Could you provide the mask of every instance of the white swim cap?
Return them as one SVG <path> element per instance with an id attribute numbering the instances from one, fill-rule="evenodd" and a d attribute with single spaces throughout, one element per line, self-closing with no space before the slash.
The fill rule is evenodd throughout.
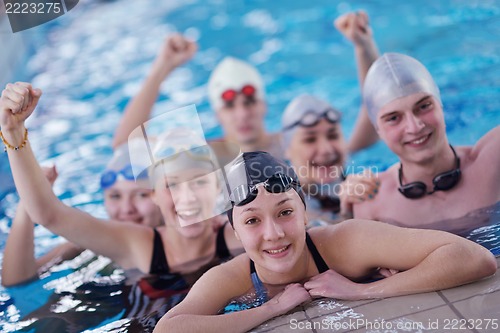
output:
<path id="1" fill-rule="evenodd" d="M 440 96 L 439 89 L 425 66 L 415 59 L 406 55 L 395 53 L 386 53 L 380 57 L 371 65 L 364 83 L 363 92 L 363 100 L 367 108 L 369 118 L 376 128 L 377 114 L 382 107 L 393 100 L 403 97 L 422 92 L 432 94 L 442 105 Z"/>
<path id="2" fill-rule="evenodd" d="M 339 111 L 332 107 L 329 103 L 314 96 L 306 94 L 302 94 L 292 100 L 287 106 L 282 116 L 282 130 L 285 143 L 285 146 L 288 146 L 298 125 L 307 126 L 313 126 L 320 120 L 319 118 L 323 116 L 327 118 L 332 123 L 340 121 L 341 115 Z"/>
<path id="3" fill-rule="evenodd" d="M 212 72 L 208 84 L 208 95 L 212 108 L 217 111 L 223 104 L 222 94 L 227 90 L 232 89 L 238 92 L 246 85 L 250 85 L 254 87 L 256 91 L 256 98 L 262 100 L 265 98 L 264 83 L 261 76 L 255 67 L 248 63 L 232 57 L 226 57 L 220 62 Z"/>

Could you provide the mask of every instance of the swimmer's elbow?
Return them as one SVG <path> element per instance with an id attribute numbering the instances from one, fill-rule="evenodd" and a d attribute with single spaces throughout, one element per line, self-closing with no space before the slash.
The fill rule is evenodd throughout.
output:
<path id="1" fill-rule="evenodd" d="M 495 274 L 497 270 L 497 262 L 495 258 L 491 252 L 482 246 L 472 242 L 472 246 L 470 249 L 468 258 L 461 258 L 461 263 L 468 263 L 468 268 L 469 272 L 473 275 L 472 278 L 473 280 L 477 280 L 491 276 Z"/>
<path id="2" fill-rule="evenodd" d="M 14 287 L 18 285 L 22 284 L 22 282 L 18 282 L 10 281 L 9 280 L 2 277 L 1 283 L 0 283 L 2 287 L 7 288 Z"/>
<path id="3" fill-rule="evenodd" d="M 491 253 L 491 252 L 487 250 L 485 251 L 488 252 L 483 255 L 479 264 L 480 266 L 478 274 L 480 274 L 479 278 L 483 278 L 491 276 L 495 274 L 496 272 L 498 267 L 497 262 L 495 258 Z"/>
<path id="4" fill-rule="evenodd" d="M 2 277 L 2 280 L 0 284 L 2 287 L 7 288 L 15 286 L 17 284 L 12 284 L 12 283 L 8 281 L 4 281 L 6 280 Z"/>
<path id="5" fill-rule="evenodd" d="M 45 209 L 37 210 L 33 217 L 33 222 L 42 225 L 47 228 L 51 230 L 55 226 L 61 223 L 65 223 L 65 219 L 67 219 L 66 215 L 67 215 L 66 211 L 71 208 L 66 206 L 66 205 L 59 201 L 55 201 L 53 205 L 51 205 Z"/>
<path id="6" fill-rule="evenodd" d="M 164 315 L 157 324 L 154 329 L 153 333 L 170 332 L 183 332 L 183 328 L 182 323 L 185 320 L 182 315 L 175 315 L 169 314 L 170 312 Z"/>
<path id="7" fill-rule="evenodd" d="M 36 274 L 26 278 L 17 278 L 9 276 L 3 274 L 3 268 L 2 270 L 1 283 L 0 283 L 2 287 L 7 288 L 15 287 L 21 285 L 26 284 L 38 278 L 38 275 Z"/>
<path id="8" fill-rule="evenodd" d="M 4 276 L 3 271 L 2 269 L 2 274 L 0 284 L 2 287 L 6 288 L 11 287 L 16 285 L 11 282 L 13 281 L 9 281 L 8 278 L 9 277 Z"/>
<path id="9" fill-rule="evenodd" d="M 39 224 L 45 227 L 50 229 L 50 228 L 54 221 L 54 217 L 55 215 L 52 210 L 49 209 L 45 212 L 41 212 L 35 215 L 34 214 L 33 221 L 34 223 Z"/>

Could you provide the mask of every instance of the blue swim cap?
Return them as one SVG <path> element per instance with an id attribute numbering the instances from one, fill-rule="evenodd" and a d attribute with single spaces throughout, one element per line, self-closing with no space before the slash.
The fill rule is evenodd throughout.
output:
<path id="1" fill-rule="evenodd" d="M 363 90 L 363 100 L 367 108 L 368 115 L 373 125 L 376 127 L 377 115 L 379 111 L 383 106 L 396 99 L 423 92 L 433 95 L 442 105 L 439 89 L 425 66 L 415 59 L 407 55 L 396 53 L 386 53 L 380 57 L 371 65 L 364 83 Z"/>

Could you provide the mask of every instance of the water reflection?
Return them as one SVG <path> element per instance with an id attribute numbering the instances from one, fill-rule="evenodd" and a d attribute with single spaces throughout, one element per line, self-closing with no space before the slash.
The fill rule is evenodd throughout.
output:
<path id="1" fill-rule="evenodd" d="M 41 279 L 25 285 L 8 289 L 10 297 L 6 295 L 0 299 L 0 312 L 4 312 L 0 322 L 1 332 L 81 332 L 92 328 L 96 332 L 112 331 L 143 332 L 151 332 L 159 319 L 171 308 L 180 302 L 188 292 L 190 286 L 186 281 L 191 278 L 175 274 L 160 276 L 144 276 L 136 271 L 125 271 L 113 264 L 109 259 L 99 256 L 89 255 L 90 251 L 86 251 L 74 259 L 52 268 Z M 69 274 L 70 268 L 76 263 L 81 264 L 77 270 Z"/>
<path id="2" fill-rule="evenodd" d="M 500 256 L 500 201 L 492 205 L 481 208 L 468 213 L 464 217 L 443 220 L 421 225 L 414 228 L 440 230 L 446 231 L 464 237 L 484 246 L 488 249 L 496 256 Z M 392 220 L 387 222 L 397 226 L 408 227 L 405 224 Z"/>
<path id="3" fill-rule="evenodd" d="M 500 201 L 493 205 L 473 211 L 460 218 L 441 221 L 428 225 L 426 227 L 448 231 L 464 237 L 484 246 L 492 252 L 496 256 L 500 256 Z"/>

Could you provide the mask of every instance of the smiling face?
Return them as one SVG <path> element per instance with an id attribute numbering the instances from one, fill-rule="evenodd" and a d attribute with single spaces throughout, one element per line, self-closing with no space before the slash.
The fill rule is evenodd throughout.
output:
<path id="1" fill-rule="evenodd" d="M 137 182 L 125 180 L 118 180 L 110 187 L 104 191 L 104 205 L 109 216 L 112 220 L 133 222 L 151 227 L 156 227 L 164 223 L 159 209 L 154 203 L 151 198 L 152 190 L 148 189 L 148 181 L 139 181 Z"/>
<path id="2" fill-rule="evenodd" d="M 440 103 L 432 96 L 426 93 L 418 93 L 393 100 L 382 107 L 378 113 L 377 118 L 378 133 L 391 150 L 399 156 L 402 161 L 424 164 L 429 161 L 432 161 L 443 148 L 448 145 L 445 128 L 444 115 Z"/>
<path id="3" fill-rule="evenodd" d="M 236 235 L 241 241 L 249 257 L 263 270 L 268 274 L 286 274 L 292 271 L 299 260 L 304 255 L 305 245 L 305 226 L 307 222 L 303 203 L 295 190 L 290 190 L 283 193 L 269 193 L 263 187 L 259 187 L 257 197 L 251 202 L 241 207 L 235 206 L 233 212 L 233 224 Z"/>
<path id="4" fill-rule="evenodd" d="M 242 94 L 238 94 L 233 101 L 224 103 L 217 111 L 217 117 L 222 126 L 227 137 L 231 140 L 239 144 L 251 144 L 257 142 L 264 133 L 264 118 L 266 111 L 266 104 L 255 96 L 249 97 Z"/>
<path id="5" fill-rule="evenodd" d="M 296 128 L 289 146 L 287 150 L 287 158 L 290 160 L 296 171 L 302 184 L 309 184 L 330 182 L 340 177 L 346 154 L 346 146 L 340 125 L 339 123 L 330 123 L 325 119 L 321 119 L 317 125 L 310 127 L 299 126 Z"/>
<path id="6" fill-rule="evenodd" d="M 175 228 L 181 234 L 185 237 L 192 238 L 196 237 L 203 233 L 207 227 L 212 228 L 211 224 L 206 222 L 202 222 L 214 216 L 217 195 L 220 191 L 215 173 L 208 174 L 205 169 L 190 169 L 182 170 L 170 173 L 163 179 L 159 179 L 155 182 L 154 201 L 160 208 L 164 219 L 167 226 Z"/>

